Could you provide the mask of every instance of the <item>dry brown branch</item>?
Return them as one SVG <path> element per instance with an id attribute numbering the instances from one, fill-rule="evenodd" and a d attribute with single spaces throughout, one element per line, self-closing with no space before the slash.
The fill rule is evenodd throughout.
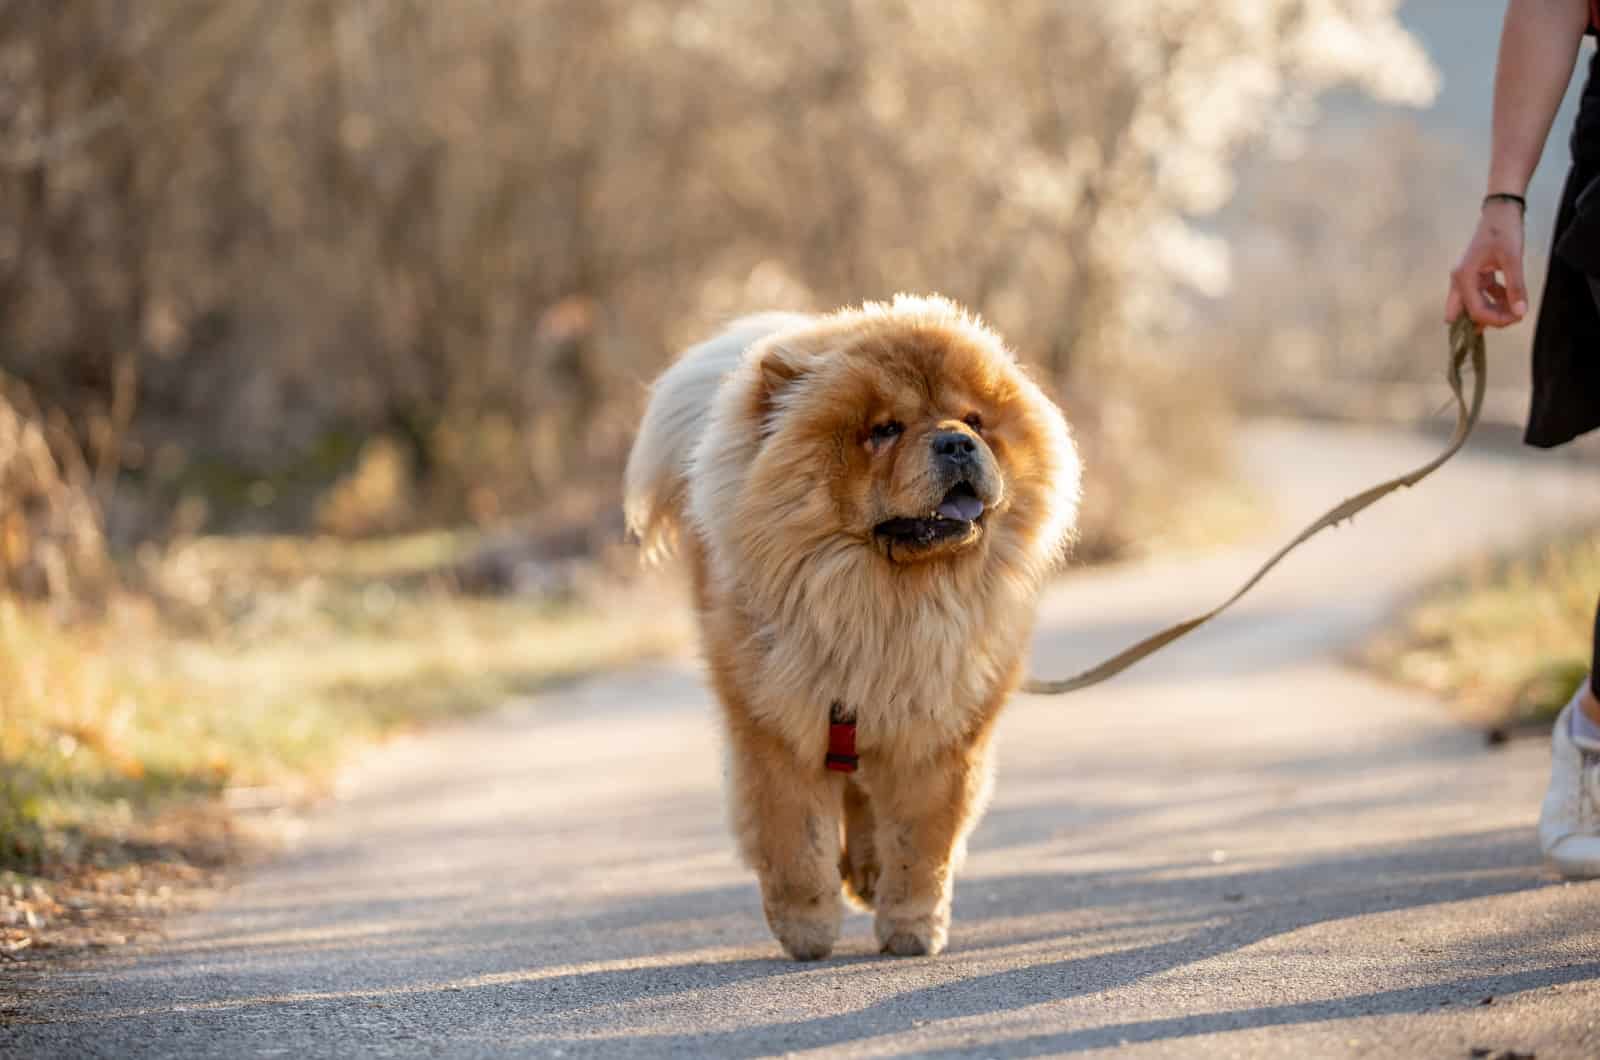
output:
<path id="1" fill-rule="evenodd" d="M 10 145 L 0 180 L 0 364 L 71 415 L 108 487 L 115 466 L 146 457 L 169 501 L 204 481 L 336 478 L 374 434 L 399 444 L 419 481 L 413 520 L 538 510 L 556 493 L 610 479 L 638 408 L 639 388 L 675 350 L 727 314 L 778 305 L 823 307 L 915 289 L 941 290 L 984 312 L 1050 379 L 1079 423 L 1112 507 L 1185 471 L 1157 466 L 1151 453 L 1202 453 L 1210 402 L 1182 372 L 1162 340 L 1185 288 L 1213 289 L 1226 279 L 1226 257 L 1189 222 L 1227 199 L 1234 157 L 1327 85 L 1352 81 L 1397 97 L 1427 93 L 1429 68 L 1383 2 L 1144 0 L 1118 4 L 729 0 L 356 1 L 13 0 L 0 24 L 0 144 Z M 262 509 L 209 486 L 218 516 L 310 521 L 317 499 Z M 552 341 L 544 324 L 572 304 L 587 306 L 584 332 Z M 141 400 L 128 406 L 130 360 Z"/>

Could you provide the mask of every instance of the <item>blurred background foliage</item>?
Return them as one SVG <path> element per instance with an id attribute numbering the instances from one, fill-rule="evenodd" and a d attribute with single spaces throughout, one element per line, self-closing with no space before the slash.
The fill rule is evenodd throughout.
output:
<path id="1" fill-rule="evenodd" d="M 464 0 L 446 5 L 413 0 L 5 0 L 0 35 L 0 368 L 30 396 L 13 415 L 60 414 L 44 437 L 91 494 L 117 547 L 203 529 L 366 532 L 513 519 L 604 522 L 644 385 L 675 351 L 734 312 L 777 306 L 823 309 L 906 290 L 940 290 L 984 313 L 1045 376 L 1077 425 L 1090 455 L 1089 553 L 1116 549 L 1150 523 L 1128 518 L 1215 468 L 1227 384 L 1205 363 L 1178 355 L 1195 316 L 1185 295 L 1221 296 L 1229 284 L 1227 247 L 1195 222 L 1228 203 L 1239 152 L 1303 128 L 1318 92 L 1346 84 L 1388 100 L 1425 103 L 1436 87 L 1431 66 L 1385 2 L 1366 0 L 1145 0 L 1121 4 L 751 0 Z M 1311 219 L 1279 256 L 1321 248 Z M 54 536 L 61 512 L 18 534 Z M 1306 196 L 1279 208 L 1315 213 Z"/>
<path id="2" fill-rule="evenodd" d="M 599 604 L 629 560 L 617 514 L 619 470 L 651 378 L 685 345 L 741 311 L 826 308 L 911 290 L 950 294 L 995 323 L 1070 414 L 1089 464 L 1082 561 L 1124 555 L 1227 514 L 1229 424 L 1240 408 L 1387 415 L 1407 384 L 1433 376 L 1441 279 L 1475 205 L 1477 174 L 1456 145 L 1408 119 L 1373 120 L 1368 101 L 1421 107 L 1436 97 L 1439 75 L 1388 0 L 939 0 L 452 0 L 0 0 L 0 862 L 55 878 L 122 859 L 173 797 L 251 792 L 251 804 L 278 805 L 293 779 L 326 770 L 344 739 L 486 706 L 571 674 L 675 643 L 658 603 Z M 1485 69 L 1497 3 L 1414 2 L 1431 19 L 1478 19 L 1468 62 Z M 0 886 L 0 946 L 33 899 Z M 192 851 L 182 828 L 138 849 Z M 1431 388 L 1403 416 L 1437 411 Z"/>

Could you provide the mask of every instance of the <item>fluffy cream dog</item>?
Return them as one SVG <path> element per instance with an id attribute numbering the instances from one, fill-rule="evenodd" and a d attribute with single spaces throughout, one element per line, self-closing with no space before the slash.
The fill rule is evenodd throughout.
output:
<path id="1" fill-rule="evenodd" d="M 988 748 L 997 713 L 1020 680 L 1042 581 L 1062 556 L 1076 511 L 1080 467 L 1065 420 L 993 332 L 946 299 L 902 297 L 824 316 L 773 314 L 748 317 L 687 352 L 657 380 L 625 473 L 627 520 L 652 556 L 678 547 L 690 566 L 710 675 L 724 711 L 729 742 L 731 819 L 743 854 L 758 875 L 768 924 L 786 951 L 799 960 L 827 956 L 838 937 L 843 891 L 876 911 L 876 936 L 884 953 L 937 954 L 947 942 L 953 869 L 992 784 Z"/>

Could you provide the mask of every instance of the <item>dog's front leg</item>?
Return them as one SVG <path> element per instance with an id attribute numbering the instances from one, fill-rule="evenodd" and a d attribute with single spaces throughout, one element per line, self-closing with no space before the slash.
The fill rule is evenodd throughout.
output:
<path id="1" fill-rule="evenodd" d="M 877 885 L 875 930 L 882 952 L 900 956 L 932 955 L 943 951 L 948 937 L 953 877 L 966 832 L 980 811 L 989 778 L 986 747 L 979 745 L 947 750 L 933 760 L 897 768 L 887 763 L 883 772 L 867 780 L 877 819 L 877 853 L 881 868 Z"/>
<path id="2" fill-rule="evenodd" d="M 841 784 L 836 775 L 825 772 L 820 760 L 802 764 L 786 744 L 748 722 L 732 726 L 731 811 L 734 827 L 744 858 L 759 875 L 764 909 L 771 930 L 790 956 L 798 960 L 818 959 L 829 955 L 839 934 L 841 916 L 840 837 Z"/>

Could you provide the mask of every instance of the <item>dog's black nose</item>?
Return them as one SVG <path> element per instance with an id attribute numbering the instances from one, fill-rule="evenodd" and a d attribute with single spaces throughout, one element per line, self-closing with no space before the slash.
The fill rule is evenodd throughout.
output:
<path id="1" fill-rule="evenodd" d="M 936 460 L 940 463 L 950 467 L 963 467 L 973 462 L 977 451 L 977 441 L 970 435 L 961 431 L 948 430 L 936 432 L 932 437 L 931 444 Z"/>

